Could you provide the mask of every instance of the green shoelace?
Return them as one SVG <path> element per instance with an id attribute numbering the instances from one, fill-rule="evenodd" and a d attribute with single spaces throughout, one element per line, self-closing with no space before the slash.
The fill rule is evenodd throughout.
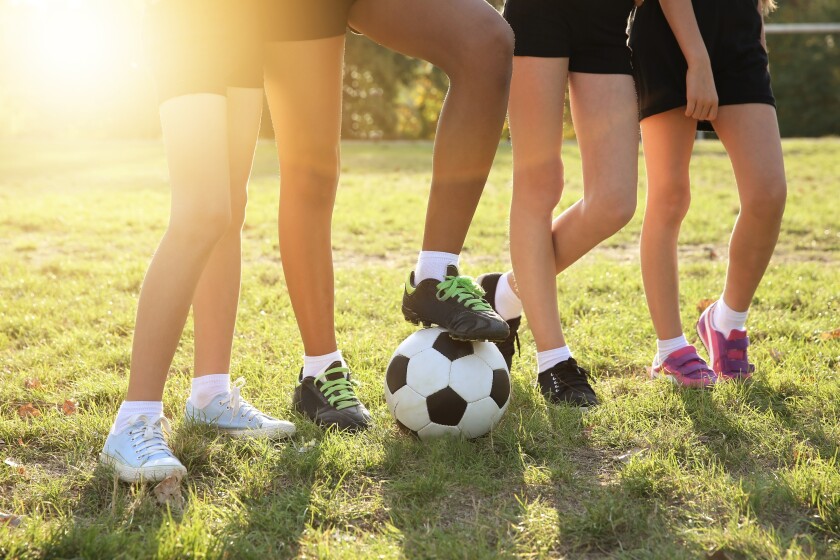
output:
<path id="1" fill-rule="evenodd" d="M 327 370 L 315 378 L 321 383 L 320 390 L 331 404 L 338 410 L 358 405 L 359 402 L 352 387 L 358 383 L 347 378 L 350 373 L 349 368 L 343 367 L 335 367 Z M 335 379 L 326 379 L 327 376 L 334 373 L 341 373 L 343 376 Z"/>
<path id="2" fill-rule="evenodd" d="M 454 297 L 468 309 L 478 311 L 492 311 L 491 307 L 483 298 L 485 291 L 470 276 L 447 276 L 444 280 L 437 285 L 437 296 L 442 302 Z"/>

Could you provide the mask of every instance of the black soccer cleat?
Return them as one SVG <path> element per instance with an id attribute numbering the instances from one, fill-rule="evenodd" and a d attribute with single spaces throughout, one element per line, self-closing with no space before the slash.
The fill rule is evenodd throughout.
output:
<path id="1" fill-rule="evenodd" d="M 301 369 L 298 386 L 294 390 L 293 405 L 296 410 L 323 427 L 335 426 L 340 430 L 357 431 L 365 429 L 370 426 L 370 413 L 358 399 L 353 388 L 354 383 L 351 379 L 350 370 L 337 361 L 331 364 L 323 373 L 315 377 L 303 377 Z"/>
<path id="2" fill-rule="evenodd" d="M 589 383 L 590 374 L 587 370 L 579 366 L 573 357 L 559 363 L 538 375 L 538 382 L 541 392 L 546 400 L 551 403 L 558 404 L 564 403 L 586 408 L 599 404 L 594 391 Z"/>
<path id="3" fill-rule="evenodd" d="M 506 321 L 510 332 L 505 341 L 497 342 L 496 344 L 508 367 L 508 371 L 511 371 L 513 357 L 520 347 L 518 332 L 521 322 L 521 316 Z M 485 298 L 494 310 L 496 310 L 495 299 L 496 288 L 503 273 L 486 273 L 478 277 L 476 281 L 482 288 L 485 292 Z"/>
<path id="4" fill-rule="evenodd" d="M 405 286 L 402 307 L 403 315 L 407 321 L 429 327 L 435 324 L 448 331 L 453 339 L 465 341 L 483 341 L 502 342 L 509 336 L 509 326 L 493 309 L 484 298 L 484 291 L 471 277 L 459 275 L 457 267 L 449 265 L 444 280 L 426 279 L 414 286 L 414 271 L 410 274 Z"/>

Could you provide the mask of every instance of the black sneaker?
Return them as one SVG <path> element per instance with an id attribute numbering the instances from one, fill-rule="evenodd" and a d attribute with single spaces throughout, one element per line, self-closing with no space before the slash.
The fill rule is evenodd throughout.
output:
<path id="1" fill-rule="evenodd" d="M 518 351 L 520 344 L 518 332 L 521 322 L 521 316 L 506 321 L 510 332 L 505 341 L 497 342 L 496 344 L 505 360 L 508 367 L 508 371 L 511 371 L 512 361 L 514 354 Z M 495 299 L 496 288 L 503 273 L 487 273 L 478 277 L 476 281 L 482 288 L 485 292 L 485 298 L 494 310 L 496 310 Z"/>
<path id="2" fill-rule="evenodd" d="M 315 377 L 304 377 L 301 369 L 298 386 L 294 389 L 293 406 L 297 411 L 324 427 L 335 426 L 341 430 L 357 431 L 367 428 L 370 423 L 370 413 L 356 396 L 353 387 L 350 370 L 337 361 L 329 366 L 325 372 Z"/>
<path id="3" fill-rule="evenodd" d="M 538 375 L 538 382 L 541 392 L 547 401 L 555 404 L 564 403 L 578 406 L 584 408 L 597 405 L 598 400 L 588 380 L 590 376 L 589 372 L 578 365 L 574 358 L 569 359 L 559 363 Z"/>
<path id="4" fill-rule="evenodd" d="M 414 286 L 414 271 L 410 274 L 405 286 L 402 307 L 403 314 L 406 320 L 412 323 L 427 326 L 437 325 L 448 331 L 452 339 L 464 341 L 476 341 L 487 340 L 495 342 L 502 342 L 509 336 L 509 326 L 493 309 L 484 298 L 484 291 L 471 277 L 460 276 L 457 267 L 449 265 L 444 281 L 427 279 Z"/>

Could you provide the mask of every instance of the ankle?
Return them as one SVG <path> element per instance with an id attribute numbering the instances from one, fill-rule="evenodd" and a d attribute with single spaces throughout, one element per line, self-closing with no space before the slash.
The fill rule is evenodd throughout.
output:
<path id="1" fill-rule="evenodd" d="M 657 353 L 654 360 L 654 365 L 657 366 L 661 365 L 672 353 L 682 348 L 689 346 L 689 344 L 684 334 L 679 335 L 681 336 L 669 339 L 657 339 Z"/>
<path id="2" fill-rule="evenodd" d="M 343 366 L 347 366 L 340 349 L 330 353 L 318 356 L 308 356 L 304 355 L 304 363 L 302 377 L 316 377 L 325 371 L 333 362 L 340 362 Z"/>
<path id="3" fill-rule="evenodd" d="M 496 293 L 494 294 L 496 309 L 497 313 L 506 321 L 514 319 L 522 315 L 523 307 L 515 287 L 515 279 L 512 272 L 507 272 L 500 277 L 496 287 Z"/>
<path id="4" fill-rule="evenodd" d="M 538 370 L 537 374 L 543 372 L 562 362 L 566 361 L 572 357 L 572 354 L 567 344 L 564 346 L 537 353 Z"/>
<path id="5" fill-rule="evenodd" d="M 128 426 L 131 419 L 138 416 L 145 416 L 154 421 L 163 416 L 163 405 L 162 401 L 123 401 L 119 409 L 111 429 L 111 433 L 117 433 L 121 432 Z"/>
<path id="6" fill-rule="evenodd" d="M 459 263 L 459 255 L 453 253 L 434 251 L 420 251 L 415 268 L 415 284 L 427 279 L 433 279 L 441 281 L 445 278 L 448 265 L 453 265 L 457 267 Z"/>
<path id="7" fill-rule="evenodd" d="M 205 375 L 193 378 L 191 392 L 188 401 L 197 408 L 205 408 L 212 400 L 214 396 L 224 393 L 230 392 L 230 375 L 225 372 L 220 374 L 215 374 Z"/>

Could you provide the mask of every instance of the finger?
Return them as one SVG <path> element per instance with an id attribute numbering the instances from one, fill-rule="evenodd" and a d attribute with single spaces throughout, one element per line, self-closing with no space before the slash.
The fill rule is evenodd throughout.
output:
<path id="1" fill-rule="evenodd" d="M 688 117 L 692 117 L 694 113 L 696 107 L 696 103 L 694 100 L 690 99 L 687 102 L 685 114 Z"/>
<path id="2" fill-rule="evenodd" d="M 691 117 L 695 119 L 696 120 L 700 120 L 701 117 L 703 112 L 704 107 L 703 102 L 699 101 L 695 104 L 695 108 L 691 115 Z"/>
<path id="3" fill-rule="evenodd" d="M 718 111 L 718 103 L 714 103 L 710 109 L 708 119 L 706 120 L 712 121 L 716 119 Z"/>

